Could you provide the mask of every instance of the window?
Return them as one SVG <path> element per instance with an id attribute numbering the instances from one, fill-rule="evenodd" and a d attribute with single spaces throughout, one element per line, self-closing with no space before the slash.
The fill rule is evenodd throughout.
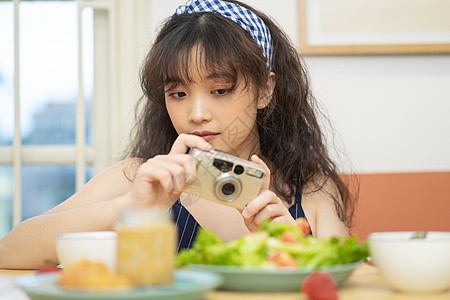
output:
<path id="1" fill-rule="evenodd" d="M 12 226 L 24 219 L 40 214 L 68 198 L 99 170 L 105 166 L 106 160 L 96 157 L 104 157 L 109 145 L 104 137 L 109 135 L 108 126 L 108 105 L 111 77 L 105 76 L 109 71 L 111 57 L 109 51 L 112 5 L 112 1 L 62 1 L 17 1 L 0 1 L 0 79 L 0 176 L 0 238 L 7 234 Z M 93 122 L 95 114 L 102 114 Z"/>
<path id="2" fill-rule="evenodd" d="M 7 234 L 12 226 L 27 218 L 42 213 L 68 197 L 83 186 L 86 181 L 105 168 L 120 159 L 124 148 L 128 144 L 129 134 L 134 118 L 134 107 L 141 94 L 138 78 L 140 64 L 146 53 L 154 28 L 152 22 L 154 0 L 125 1 L 109 0 L 66 0 L 62 1 L 44 0 L 0 0 L 0 238 Z"/>

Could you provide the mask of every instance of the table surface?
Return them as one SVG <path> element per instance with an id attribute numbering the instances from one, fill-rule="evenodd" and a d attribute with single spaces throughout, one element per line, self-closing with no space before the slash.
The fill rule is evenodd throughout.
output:
<path id="1" fill-rule="evenodd" d="M 357 268 L 345 284 L 339 290 L 339 300 L 354 300 L 359 299 L 369 300 L 373 299 L 392 300 L 441 300 L 445 299 L 450 300 L 450 289 L 444 292 L 432 294 L 406 293 L 396 292 L 389 287 L 380 275 L 377 268 L 368 264 L 364 264 Z M 280 300 L 304 300 L 308 299 L 305 295 L 299 292 L 285 293 L 259 293 L 235 292 L 215 290 L 207 293 L 205 300 L 265 300 L 263 299 L 271 300 L 275 299 Z M 33 273 L 35 271 L 11 270 L 4 270 L 0 269 L 0 300 L 27 300 L 29 299 L 24 293 L 14 286 L 13 281 L 15 277 L 22 275 Z"/>

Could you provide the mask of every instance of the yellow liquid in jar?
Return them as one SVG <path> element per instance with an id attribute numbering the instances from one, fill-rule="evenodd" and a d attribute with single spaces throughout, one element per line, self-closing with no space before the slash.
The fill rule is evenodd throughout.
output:
<path id="1" fill-rule="evenodd" d="M 125 276 L 135 285 L 145 285 L 168 284 L 173 283 L 174 262 L 176 253 L 176 228 L 174 224 L 170 223 L 148 223 L 133 227 L 123 227 L 118 229 L 118 273 Z"/>

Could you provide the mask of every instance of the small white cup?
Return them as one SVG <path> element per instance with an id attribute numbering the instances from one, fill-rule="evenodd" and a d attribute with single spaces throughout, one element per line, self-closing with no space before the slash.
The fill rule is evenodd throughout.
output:
<path id="1" fill-rule="evenodd" d="M 87 259 L 94 262 L 99 262 L 105 264 L 111 272 L 116 272 L 117 266 L 117 233 L 114 231 L 93 231 L 89 232 L 84 232 L 62 233 L 56 235 L 56 250 L 59 261 L 64 267 L 75 263 L 83 259 Z"/>

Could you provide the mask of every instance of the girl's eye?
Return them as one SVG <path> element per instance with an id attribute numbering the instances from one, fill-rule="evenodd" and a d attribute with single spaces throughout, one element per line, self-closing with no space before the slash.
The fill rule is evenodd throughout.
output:
<path id="1" fill-rule="evenodd" d="M 226 89 L 219 89 L 215 90 L 211 93 L 218 95 L 222 95 L 226 94 L 228 90 Z"/>
<path id="2" fill-rule="evenodd" d="M 170 92 L 169 97 L 178 98 L 182 98 L 186 96 L 186 93 L 184 92 L 173 92 L 175 93 L 171 93 Z"/>

